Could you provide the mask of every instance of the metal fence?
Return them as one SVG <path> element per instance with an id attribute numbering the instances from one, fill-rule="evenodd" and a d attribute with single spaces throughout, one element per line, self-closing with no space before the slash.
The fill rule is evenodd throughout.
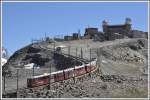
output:
<path id="1" fill-rule="evenodd" d="M 3 76 L 3 90 L 4 92 L 10 90 L 16 89 L 16 90 L 20 89 L 18 88 L 27 87 L 27 78 L 34 76 L 39 75 L 46 73 L 50 73 L 56 71 L 57 71 L 57 70 L 54 65 L 50 64 L 48 65 L 49 67 L 42 68 L 34 67 L 31 69 L 25 69 L 24 67 L 20 67 L 20 69 L 16 69 L 14 70 L 12 75 L 11 77 L 7 77 Z M 66 47 L 61 49 L 61 52 L 68 55 L 76 57 L 90 61 L 96 58 L 97 58 L 98 64 L 99 67 L 100 65 L 100 48 L 91 48 L 87 46 L 88 47 L 78 47 L 69 45 L 67 46 Z M 52 48 L 54 50 L 54 54 L 56 51 L 56 45 L 54 42 Z M 77 65 L 76 64 L 76 59 L 74 59 L 75 61 L 73 66 Z"/>

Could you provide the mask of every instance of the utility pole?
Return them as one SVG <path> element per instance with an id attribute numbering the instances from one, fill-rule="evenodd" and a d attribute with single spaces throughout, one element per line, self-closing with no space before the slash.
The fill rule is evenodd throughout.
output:
<path id="1" fill-rule="evenodd" d="M 80 29 L 78 29 L 78 39 L 81 39 Z"/>
<path id="2" fill-rule="evenodd" d="M 49 91 L 51 87 L 50 88 L 51 82 L 51 63 L 50 65 L 50 69 L 49 80 Z"/>
<path id="3" fill-rule="evenodd" d="M 74 75 L 75 73 L 75 67 L 77 63 L 77 58 L 76 58 L 75 59 L 74 70 Z M 76 48 L 76 57 L 77 57 L 77 54 L 78 48 Z M 75 82 L 75 74 L 74 76 L 74 84 Z"/>
<path id="4" fill-rule="evenodd" d="M 68 54 L 70 57 L 70 46 L 68 46 Z"/>
<path id="5" fill-rule="evenodd" d="M 63 68 L 63 73 L 64 79 L 65 81 L 65 72 Z"/>
<path id="6" fill-rule="evenodd" d="M 53 49 L 55 53 L 55 47 L 56 45 L 54 40 L 54 42 Z"/>
<path id="7" fill-rule="evenodd" d="M 5 79 L 6 74 L 4 72 L 4 93 L 5 91 L 5 82 L 6 84 Z"/>
<path id="8" fill-rule="evenodd" d="M 101 65 L 102 58 L 101 55 L 101 51 L 102 51 L 100 47 L 98 50 L 97 48 L 98 52 L 98 60 L 97 58 L 98 66 L 98 70 L 100 74 L 102 74 Z"/>
<path id="9" fill-rule="evenodd" d="M 46 31 L 45 33 L 45 42 L 46 40 Z"/>
<path id="10" fill-rule="evenodd" d="M 53 56 L 55 59 L 55 45 L 56 45 L 54 40 L 53 49 Z"/>
<path id="11" fill-rule="evenodd" d="M 99 60 L 99 52 L 98 51 L 99 49 L 97 47 L 97 58 L 96 67 L 98 68 L 98 72 L 99 72 L 99 68 L 98 64 Z"/>
<path id="12" fill-rule="evenodd" d="M 33 46 L 33 39 L 31 39 L 31 43 Z"/>
<path id="13" fill-rule="evenodd" d="M 90 69 L 89 74 L 91 78 L 91 73 L 90 75 L 91 71 L 91 47 L 90 50 Z"/>
<path id="14" fill-rule="evenodd" d="M 76 48 L 76 58 L 77 56 L 78 48 Z"/>
<path id="15" fill-rule="evenodd" d="M 34 75 L 34 68 L 35 64 L 34 63 L 32 70 L 33 68 L 32 72 L 33 70 L 33 77 Z"/>
<path id="16" fill-rule="evenodd" d="M 83 52 L 81 47 L 81 58 L 83 58 Z"/>
<path id="17" fill-rule="evenodd" d="M 18 80 L 19 76 L 19 69 L 17 67 L 17 93 L 18 91 L 19 79 Z"/>

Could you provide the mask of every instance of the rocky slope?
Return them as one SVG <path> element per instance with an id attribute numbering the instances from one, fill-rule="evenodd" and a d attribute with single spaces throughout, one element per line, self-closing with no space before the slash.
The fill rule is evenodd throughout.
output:
<path id="1" fill-rule="evenodd" d="M 68 80 L 52 84 L 51 85 L 51 90 L 48 90 L 47 87 L 42 88 L 38 88 L 34 90 L 28 90 L 20 91 L 18 97 L 28 98 L 30 97 L 37 98 L 67 98 L 75 97 L 79 98 L 86 97 L 84 98 L 91 97 L 105 98 L 111 97 L 109 98 L 118 97 L 116 98 L 124 97 L 122 98 L 129 97 L 134 98 L 139 97 L 139 98 L 143 97 L 143 98 L 147 97 L 148 93 L 148 78 L 147 74 L 148 64 L 148 40 L 144 38 L 139 38 L 135 39 L 120 39 L 114 41 L 100 42 L 94 42 L 91 40 L 87 40 L 85 45 L 85 41 L 80 41 L 82 43 L 78 43 L 79 41 L 74 41 L 64 45 L 71 45 L 76 47 L 77 46 L 83 47 L 83 52 L 85 48 L 84 56 L 89 57 L 89 49 L 92 48 L 92 53 L 95 58 L 100 56 L 100 60 L 98 63 L 98 70 L 90 75 L 88 74 L 81 77 L 77 78 L 75 84 L 73 79 Z M 11 71 L 18 66 L 14 66 L 19 63 L 24 64 L 33 62 L 41 66 L 40 70 L 36 69 L 35 74 L 42 74 L 49 71 L 49 64 L 54 62 L 53 54 L 48 48 L 47 50 L 44 48 L 52 46 L 50 43 L 41 43 L 39 44 L 32 44 L 25 47 L 15 52 L 4 67 L 8 70 L 10 68 Z M 19 86 L 20 88 L 24 83 L 26 87 L 26 78 L 32 76 L 32 70 L 28 70 L 22 69 L 19 75 Z M 16 88 L 16 72 L 13 77 L 10 77 L 6 79 L 7 85 L 8 90 L 12 86 L 12 88 Z M 69 63 L 74 61 L 63 56 L 57 61 L 58 65 L 63 63 L 66 58 L 67 64 L 74 65 Z M 60 70 L 60 66 L 56 67 L 55 63 L 53 67 Z M 73 47 L 72 51 L 75 55 L 75 50 Z M 68 53 L 67 49 L 64 51 Z M 99 50 L 99 53 L 96 51 Z M 61 43 L 58 44 L 62 45 Z"/>
<path id="2" fill-rule="evenodd" d="M 139 71 L 139 75 L 141 73 L 147 73 L 148 65 L 148 40 L 146 39 L 138 39 L 136 40 L 131 42 L 121 43 L 117 45 L 113 45 L 104 47 L 101 49 L 102 56 L 104 57 L 105 61 L 106 61 L 110 64 L 111 64 L 111 66 L 117 66 L 115 67 L 114 68 L 114 69 L 118 67 L 119 65 L 118 71 L 118 73 L 120 69 L 120 72 L 124 70 L 124 71 L 129 72 L 134 69 L 135 70 Z M 104 65 L 105 66 L 107 67 L 110 66 L 107 64 Z M 133 71 L 130 73 L 134 73 Z M 129 69 L 131 70 L 129 71 L 128 71 Z M 129 68 L 133 68 L 131 69 Z M 106 66 L 107 65 L 108 65 L 108 66 Z"/>

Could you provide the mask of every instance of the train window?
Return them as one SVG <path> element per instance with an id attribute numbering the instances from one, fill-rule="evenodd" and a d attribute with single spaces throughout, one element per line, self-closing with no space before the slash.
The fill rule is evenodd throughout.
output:
<path id="1" fill-rule="evenodd" d="M 34 81 L 39 79 L 40 78 L 36 78 L 34 79 L 32 80 Z"/>
<path id="2" fill-rule="evenodd" d="M 69 71 L 68 74 L 69 77 L 72 73 L 72 71 Z"/>
<path id="3" fill-rule="evenodd" d="M 59 73 L 58 76 L 62 76 L 63 74 L 64 73 Z"/>
<path id="4" fill-rule="evenodd" d="M 55 74 L 55 78 L 58 78 L 60 76 L 57 74 Z"/>
<path id="5" fill-rule="evenodd" d="M 27 79 L 27 83 L 29 84 L 31 79 Z"/>
<path id="6" fill-rule="evenodd" d="M 49 77 L 45 76 L 44 77 L 40 77 L 36 79 L 38 80 L 47 79 Z"/>
<path id="7" fill-rule="evenodd" d="M 85 62 L 85 64 L 88 64 L 88 62 Z"/>
<path id="8" fill-rule="evenodd" d="M 42 78 L 45 79 L 49 78 L 49 76 L 45 76 L 45 77 Z"/>

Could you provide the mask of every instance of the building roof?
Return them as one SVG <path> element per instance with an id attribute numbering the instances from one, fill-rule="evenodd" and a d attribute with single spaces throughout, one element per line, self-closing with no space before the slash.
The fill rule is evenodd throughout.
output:
<path id="1" fill-rule="evenodd" d="M 99 28 L 94 28 L 90 27 L 92 28 L 85 28 L 88 29 L 97 29 Z"/>
<path id="2" fill-rule="evenodd" d="M 126 25 L 127 24 L 124 24 L 120 25 L 107 25 L 108 28 L 114 28 L 121 27 L 125 27 Z"/>

